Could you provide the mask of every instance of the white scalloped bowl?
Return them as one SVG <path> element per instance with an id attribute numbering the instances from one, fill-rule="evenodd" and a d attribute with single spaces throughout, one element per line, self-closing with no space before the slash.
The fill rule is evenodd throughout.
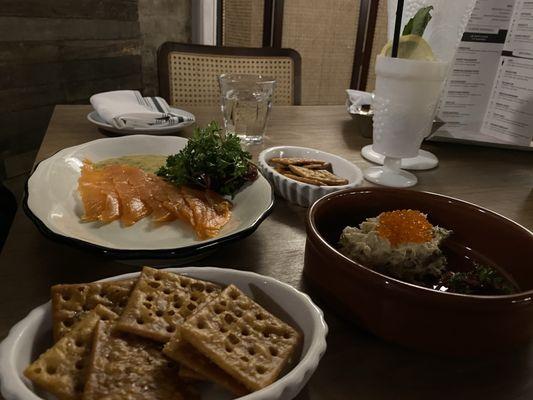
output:
<path id="1" fill-rule="evenodd" d="M 266 149 L 260 153 L 258 159 L 260 168 L 263 174 L 272 185 L 277 193 L 290 202 L 307 208 L 320 198 L 328 194 L 336 191 L 355 187 L 361 184 L 363 180 L 363 174 L 359 167 L 345 159 L 336 155 L 318 150 L 309 148 L 293 146 L 279 146 Z M 289 157 L 310 158 L 322 160 L 331 163 L 334 173 L 340 177 L 348 179 L 349 183 L 345 185 L 335 186 L 318 186 L 296 181 L 286 177 L 278 172 L 268 164 L 268 161 L 275 157 Z"/>
<path id="2" fill-rule="evenodd" d="M 321 311 L 307 295 L 286 284 L 272 278 L 249 272 L 223 268 L 207 267 L 186 267 L 184 268 L 169 268 L 165 270 L 226 285 L 233 283 L 265 308 L 286 322 L 299 329 L 304 335 L 303 345 L 297 357 L 298 361 L 293 361 L 291 369 L 268 387 L 239 398 L 241 400 L 270 400 L 274 399 L 287 400 L 293 399 L 302 389 L 313 373 L 326 349 L 326 337 L 328 329 Z M 0 374 L 1 392 L 6 400 L 37 400 L 54 398 L 35 389 L 22 373 L 26 366 L 51 345 L 51 337 L 52 323 L 50 301 L 34 309 L 22 320 L 13 327 L 6 338 L 0 345 Z M 231 396 L 212 385 L 201 386 L 202 400 L 230 400 Z M 138 272 L 113 277 L 105 280 L 123 279 L 138 276 Z"/>

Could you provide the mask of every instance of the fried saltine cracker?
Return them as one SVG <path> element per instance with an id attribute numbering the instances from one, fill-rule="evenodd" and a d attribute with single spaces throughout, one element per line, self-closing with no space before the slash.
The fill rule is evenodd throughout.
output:
<path id="1" fill-rule="evenodd" d="M 283 158 L 275 157 L 269 160 L 271 161 L 271 162 L 288 166 L 289 165 L 296 165 L 317 164 L 325 164 L 325 162 L 321 160 L 312 159 L 300 158 L 293 157 L 287 158 Z"/>
<path id="2" fill-rule="evenodd" d="M 275 164 L 273 167 L 277 172 L 283 174 L 287 172 L 290 172 L 286 166 L 279 164 Z"/>
<path id="3" fill-rule="evenodd" d="M 318 180 L 324 184 L 331 186 L 336 186 L 348 184 L 348 180 L 337 176 L 326 170 L 311 170 L 306 168 L 293 165 L 289 165 L 290 171 L 296 175 L 300 176 L 305 178 Z"/>
<path id="4" fill-rule="evenodd" d="M 53 394 L 61 400 L 74 400 L 81 399 L 85 380 L 85 372 L 92 346 L 93 333 L 99 321 L 103 319 L 113 319 L 118 316 L 100 304 L 95 309 L 85 314 L 72 328 L 69 332 L 44 353 L 23 372 L 25 376 L 38 386 Z"/>
<path id="5" fill-rule="evenodd" d="M 127 304 L 116 325 L 119 330 L 137 335 L 160 342 L 167 342 L 175 333 L 178 326 L 200 306 L 220 293 L 220 288 L 215 284 L 148 267 L 144 267 L 135 287 L 130 296 Z"/>
<path id="6" fill-rule="evenodd" d="M 85 284 L 73 284 L 57 285 L 53 286 L 51 290 L 54 340 L 56 341 L 69 332 L 73 325 L 88 312 L 100 304 L 106 307 L 120 316 L 136 280 L 134 279 L 125 280 L 106 282 L 97 282 Z"/>
<path id="7" fill-rule="evenodd" d="M 333 172 L 331 163 L 325 162 L 322 164 L 308 164 L 304 166 L 305 168 L 313 170 L 326 170 L 330 172 Z"/>
<path id="8" fill-rule="evenodd" d="M 230 285 L 218 297 L 207 304 L 184 322 L 180 331 L 182 338 L 224 370 L 252 391 L 260 389 L 275 381 L 293 354 L 300 340 L 300 334 L 294 329 L 271 314 L 245 295 L 235 285 Z"/>
<path id="9" fill-rule="evenodd" d="M 289 173 L 283 173 L 283 175 L 291 179 L 305 183 L 314 185 L 318 186 L 322 186 L 324 184 L 323 183 L 315 179 L 307 178 L 292 174 L 293 173 L 287 172 Z"/>
<path id="10" fill-rule="evenodd" d="M 220 368 L 204 355 L 196 350 L 193 346 L 181 338 L 179 331 L 164 347 L 163 352 L 165 355 L 190 369 L 206 379 L 209 380 L 226 389 L 238 396 L 242 396 L 250 392 L 247 388 L 230 375 Z M 180 374 L 182 372 L 180 368 Z"/>
<path id="11" fill-rule="evenodd" d="M 193 382 L 202 381 L 206 381 L 206 377 L 203 376 L 197 372 L 183 365 L 180 365 L 179 370 L 178 376 L 183 380 L 187 382 L 188 381 Z"/>
<path id="12" fill-rule="evenodd" d="M 162 354 L 160 344 L 142 338 L 113 331 L 113 326 L 109 323 L 99 323 L 95 332 L 92 352 L 83 395 L 83 400 L 122 400 L 126 399 L 159 400 L 184 400 L 189 398 L 186 385 L 178 377 L 178 367 Z"/>

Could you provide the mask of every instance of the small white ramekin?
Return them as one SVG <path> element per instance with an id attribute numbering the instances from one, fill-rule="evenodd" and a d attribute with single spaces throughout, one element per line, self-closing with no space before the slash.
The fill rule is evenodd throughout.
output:
<path id="1" fill-rule="evenodd" d="M 363 177 L 362 171 L 354 164 L 343 158 L 333 154 L 314 149 L 294 146 L 278 146 L 266 149 L 259 154 L 258 160 L 260 170 L 273 186 L 277 194 L 291 202 L 304 207 L 309 207 L 317 200 L 325 195 L 336 191 L 355 187 L 361 184 Z M 274 157 L 288 157 L 309 158 L 322 160 L 331 163 L 334 172 L 337 176 L 348 179 L 349 183 L 345 185 L 335 186 L 317 186 L 297 181 L 286 177 L 278 172 L 267 162 Z"/>

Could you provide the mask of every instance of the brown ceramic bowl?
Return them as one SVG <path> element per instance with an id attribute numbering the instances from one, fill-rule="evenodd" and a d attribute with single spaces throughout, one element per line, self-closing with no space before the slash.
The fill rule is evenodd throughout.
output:
<path id="1" fill-rule="evenodd" d="M 363 327 L 388 341 L 431 352 L 454 355 L 471 355 L 507 348 L 530 340 L 533 336 L 533 233 L 509 219 L 476 205 L 433 193 L 396 189 L 374 188 L 359 188 L 332 193 L 318 200 L 309 210 L 307 218 L 307 239 L 305 253 L 304 277 L 310 288 L 325 302 L 344 315 L 354 320 Z M 475 296 L 440 292 L 403 282 L 374 271 L 342 255 L 335 249 L 342 230 L 347 225 L 356 226 L 366 218 L 376 216 L 384 211 L 407 208 L 419 210 L 427 215 L 431 223 L 454 231 L 453 235 L 442 245 L 452 270 L 462 270 L 468 257 L 497 265 L 517 283 L 521 290 L 518 294 L 499 296 Z"/>

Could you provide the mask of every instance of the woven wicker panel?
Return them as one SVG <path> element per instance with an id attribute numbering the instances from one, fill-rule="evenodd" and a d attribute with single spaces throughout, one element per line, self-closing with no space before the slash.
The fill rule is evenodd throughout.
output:
<path id="1" fill-rule="evenodd" d="M 294 100 L 293 61 L 288 57 L 258 57 L 202 54 L 179 52 L 170 52 L 169 59 L 170 101 L 172 105 L 214 105 L 219 103 L 219 86 L 216 78 L 224 73 L 259 74 L 274 77 L 277 83 L 275 89 L 273 103 L 279 105 L 292 105 Z"/>
<path id="2" fill-rule="evenodd" d="M 262 47 L 263 26 L 264 0 L 223 0 L 223 46 L 248 47 Z"/>
<path id="3" fill-rule="evenodd" d="M 387 0 L 380 0 L 379 3 L 376 23 L 374 35 L 370 62 L 367 81 L 365 91 L 373 91 L 375 87 L 375 63 L 377 55 L 380 53 L 383 47 L 387 42 L 387 27 L 388 21 L 387 4 Z"/>
<path id="4" fill-rule="evenodd" d="M 282 47 L 292 48 L 298 51 L 302 58 L 302 104 L 344 104 L 346 95 L 344 90 L 350 87 L 359 14 L 359 0 L 285 0 L 284 5 L 283 30 Z"/>

